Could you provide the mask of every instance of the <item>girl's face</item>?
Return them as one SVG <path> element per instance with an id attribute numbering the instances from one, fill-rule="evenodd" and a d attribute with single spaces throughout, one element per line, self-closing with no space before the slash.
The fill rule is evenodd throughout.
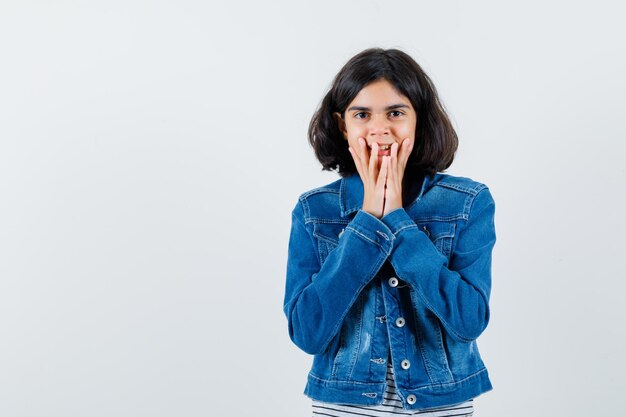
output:
<path id="1" fill-rule="evenodd" d="M 348 106 L 345 112 L 345 118 L 342 119 L 340 113 L 336 112 L 334 114 L 341 130 L 350 147 L 355 150 L 359 149 L 358 138 L 363 136 L 371 153 L 372 143 L 377 142 L 379 146 L 384 145 L 390 145 L 395 142 L 400 145 L 407 136 L 411 141 L 415 141 L 415 135 L 417 116 L 408 98 L 398 92 L 390 82 L 384 79 L 379 79 L 365 86 L 356 96 Z M 390 150 L 379 150 L 379 164 L 383 155 L 390 155 Z"/>

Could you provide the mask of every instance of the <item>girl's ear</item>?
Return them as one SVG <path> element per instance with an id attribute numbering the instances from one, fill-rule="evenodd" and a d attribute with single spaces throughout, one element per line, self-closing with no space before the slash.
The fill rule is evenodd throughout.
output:
<path id="1" fill-rule="evenodd" d="M 347 141 L 347 131 L 346 129 L 345 122 L 340 113 L 334 111 L 333 115 L 335 118 L 337 122 L 339 129 L 343 134 L 344 137 Z"/>

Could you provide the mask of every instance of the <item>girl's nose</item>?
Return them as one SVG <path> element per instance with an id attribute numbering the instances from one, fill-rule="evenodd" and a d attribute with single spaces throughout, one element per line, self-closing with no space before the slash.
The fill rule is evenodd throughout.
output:
<path id="1" fill-rule="evenodd" d="M 370 126 L 370 133 L 372 136 L 381 135 L 379 136 L 390 134 L 390 124 L 388 119 L 383 115 L 376 115 L 371 119 Z"/>

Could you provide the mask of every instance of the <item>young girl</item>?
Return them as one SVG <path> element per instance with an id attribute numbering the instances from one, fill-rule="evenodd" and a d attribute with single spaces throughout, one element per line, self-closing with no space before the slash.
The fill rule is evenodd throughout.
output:
<path id="1" fill-rule="evenodd" d="M 457 146 L 457 137 L 430 79 L 410 56 L 400 50 L 373 48 L 357 54 L 341 69 L 310 123 L 309 140 L 324 170 L 336 170 L 342 178 L 301 194 L 293 210 L 289 242 L 284 305 L 290 339 L 305 352 L 315 355 L 304 392 L 312 401 L 312 414 L 327 416 L 389 416 L 393 415 L 448 416 L 472 416 L 473 398 L 493 388 L 475 341 L 486 328 L 490 318 L 491 258 L 496 238 L 494 223 L 495 203 L 487 186 L 469 178 L 440 173 L 451 165 Z"/>

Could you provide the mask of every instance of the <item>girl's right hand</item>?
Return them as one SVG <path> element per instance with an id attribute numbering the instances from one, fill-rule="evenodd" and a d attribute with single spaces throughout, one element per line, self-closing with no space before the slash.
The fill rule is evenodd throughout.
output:
<path id="1" fill-rule="evenodd" d="M 383 156 L 380 168 L 378 166 L 378 146 L 376 142 L 373 143 L 371 152 L 368 151 L 366 140 L 362 137 L 358 138 L 359 149 L 348 148 L 355 163 L 356 167 L 364 186 L 364 199 L 362 209 L 380 219 L 383 214 L 385 198 L 385 188 L 389 158 L 388 156 Z"/>

